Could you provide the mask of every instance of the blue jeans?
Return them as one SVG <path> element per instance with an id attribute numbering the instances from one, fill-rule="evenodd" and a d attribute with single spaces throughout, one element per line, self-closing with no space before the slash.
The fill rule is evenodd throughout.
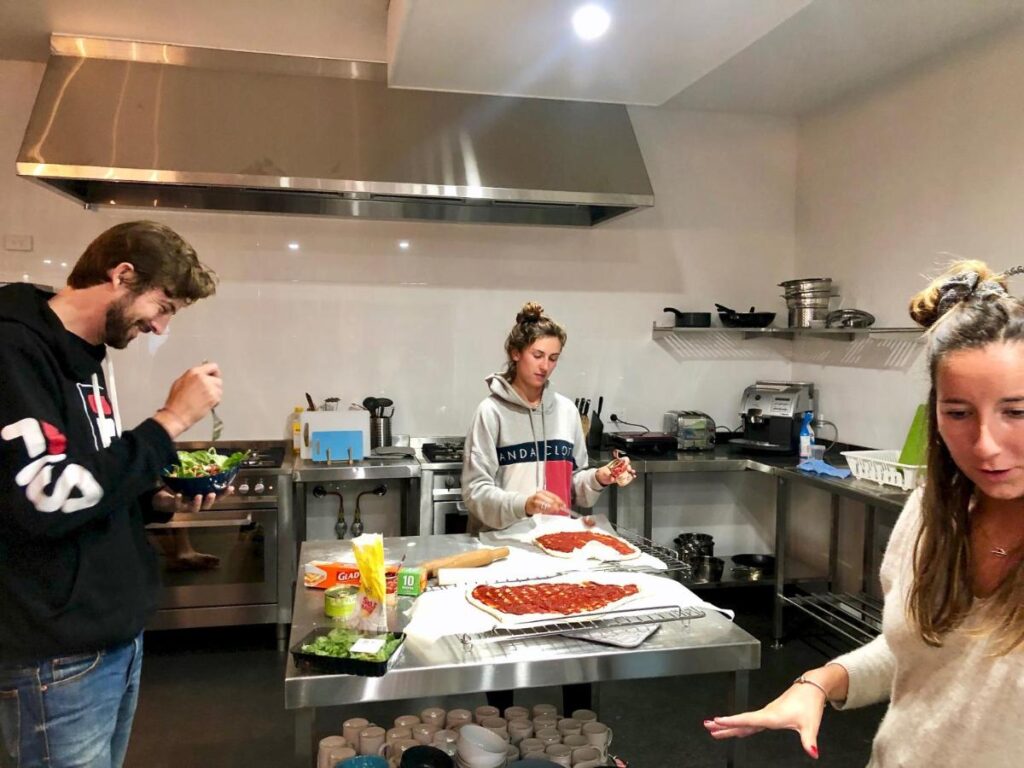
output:
<path id="1" fill-rule="evenodd" d="M 0 767 L 25 768 L 44 765 L 50 768 L 119 768 L 124 761 L 137 700 L 142 660 L 142 633 L 131 642 L 101 651 L 56 658 L 25 665 L 0 665 Z"/>

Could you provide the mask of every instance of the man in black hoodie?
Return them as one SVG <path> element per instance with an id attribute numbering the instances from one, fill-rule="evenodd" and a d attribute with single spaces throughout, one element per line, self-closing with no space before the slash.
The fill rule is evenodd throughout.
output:
<path id="1" fill-rule="evenodd" d="M 194 250 L 170 228 L 151 222 L 131 222 L 112 227 L 93 241 L 71 271 L 67 286 L 53 296 L 21 283 L 0 289 L 0 766 L 120 766 L 124 759 L 138 691 L 143 625 L 156 606 L 158 579 L 156 557 L 145 537 L 144 524 L 211 503 L 214 498 L 183 500 L 157 488 L 160 469 L 176 460 L 172 440 L 207 414 L 221 397 L 220 371 L 214 363 L 190 369 L 172 384 L 164 406 L 133 429 L 122 432 L 112 368 L 106 365 L 106 347 L 123 348 L 140 333 L 163 333 L 176 311 L 215 292 L 215 275 L 198 261 Z"/>

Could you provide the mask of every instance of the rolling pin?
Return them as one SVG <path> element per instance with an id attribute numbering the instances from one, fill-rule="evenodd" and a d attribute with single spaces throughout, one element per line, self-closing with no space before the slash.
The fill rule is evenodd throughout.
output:
<path id="1" fill-rule="evenodd" d="M 425 572 L 427 579 L 436 576 L 439 568 L 471 568 L 484 566 L 509 556 L 509 547 L 501 547 L 499 548 L 481 549 L 458 554 L 425 562 L 418 566 Z"/>

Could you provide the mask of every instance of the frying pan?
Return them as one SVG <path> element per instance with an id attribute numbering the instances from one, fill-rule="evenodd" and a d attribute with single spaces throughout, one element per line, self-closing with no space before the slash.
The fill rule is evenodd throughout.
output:
<path id="1" fill-rule="evenodd" d="M 775 567 L 775 556 L 764 554 L 739 554 L 732 556 L 732 560 L 735 565 L 756 569 L 765 574 L 774 573 Z"/>
<path id="2" fill-rule="evenodd" d="M 753 306 L 748 313 L 739 313 L 732 309 L 716 303 L 720 319 L 723 325 L 727 327 L 756 328 L 768 326 L 776 318 L 776 313 L 766 312 L 756 312 Z"/>

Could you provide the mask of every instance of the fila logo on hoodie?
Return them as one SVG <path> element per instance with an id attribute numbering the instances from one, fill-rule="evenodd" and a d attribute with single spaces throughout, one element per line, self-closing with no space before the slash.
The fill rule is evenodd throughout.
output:
<path id="1" fill-rule="evenodd" d="M 54 466 L 67 460 L 65 453 L 67 442 L 65 435 L 49 423 L 30 418 L 25 418 L 6 426 L 0 432 L 0 437 L 7 441 L 22 440 L 30 461 L 15 476 L 16 484 L 25 489 L 26 497 L 38 511 L 70 513 L 96 505 L 103 496 L 103 490 L 90 472 L 78 464 L 68 463 L 57 469 L 57 474 L 54 478 Z M 50 491 L 45 490 L 52 485 Z"/>

